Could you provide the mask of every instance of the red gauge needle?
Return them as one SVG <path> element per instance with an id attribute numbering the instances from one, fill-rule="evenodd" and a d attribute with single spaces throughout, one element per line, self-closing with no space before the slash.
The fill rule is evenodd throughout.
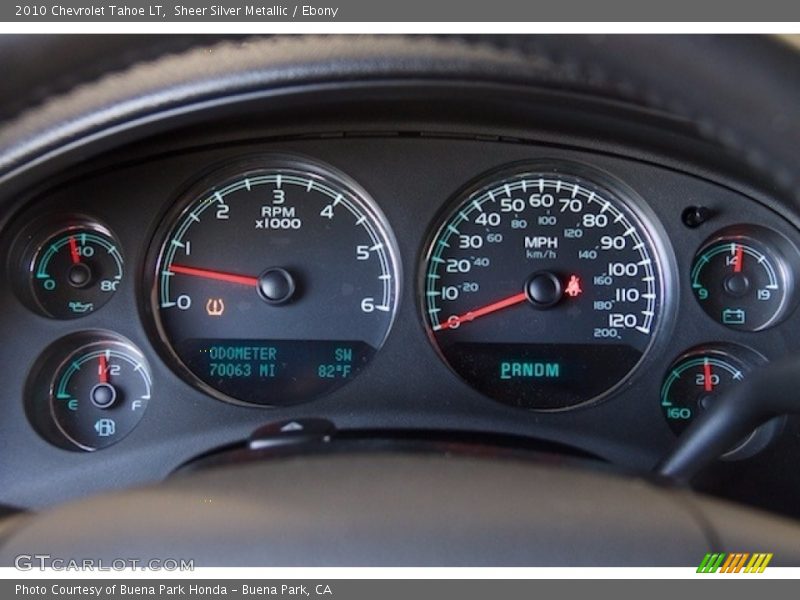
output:
<path id="1" fill-rule="evenodd" d="M 525 302 L 528 296 L 523 292 L 504 299 L 470 311 L 459 316 L 451 316 L 444 322 L 433 327 L 433 331 L 456 328 L 463 323 L 472 321 L 478 318 L 515 305 Z"/>
<path id="2" fill-rule="evenodd" d="M 251 286 L 257 286 L 259 281 L 258 277 L 247 276 L 212 270 L 191 267 L 173 264 L 168 269 L 170 272 L 220 281 L 242 285 Z"/>
<path id="3" fill-rule="evenodd" d="M 99 377 L 100 383 L 106 384 L 109 382 L 108 371 L 107 358 L 105 354 L 101 354 L 99 357 Z"/>
<path id="4" fill-rule="evenodd" d="M 712 369 L 711 365 L 708 361 L 704 361 L 704 390 L 707 392 L 712 392 L 713 390 L 712 373 Z"/>
<path id="5" fill-rule="evenodd" d="M 78 250 L 77 243 L 74 236 L 69 236 L 69 244 L 71 259 L 73 264 L 80 264 L 80 256 Z"/>
<path id="6" fill-rule="evenodd" d="M 743 266 L 743 246 L 740 244 L 735 246 L 734 272 L 735 273 L 741 273 Z"/>

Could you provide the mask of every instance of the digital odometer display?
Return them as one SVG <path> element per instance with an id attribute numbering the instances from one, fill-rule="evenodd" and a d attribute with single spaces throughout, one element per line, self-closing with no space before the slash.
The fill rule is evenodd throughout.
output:
<path id="1" fill-rule="evenodd" d="M 157 260 L 152 304 L 158 331 L 187 377 L 220 398 L 264 405 L 287 405 L 308 400 L 339 387 L 357 375 L 383 343 L 393 319 L 398 290 L 394 241 L 377 208 L 356 185 L 328 168 L 294 160 L 270 157 L 229 168 L 187 194 L 166 234 Z"/>
<path id="2" fill-rule="evenodd" d="M 554 410 L 581 404 L 609 392 L 632 372 L 650 345 L 661 306 L 662 285 L 658 258 L 648 232 L 622 197 L 585 178 L 558 171 L 524 169 L 493 177 L 459 196 L 436 233 L 427 251 L 422 293 L 423 308 L 432 339 L 451 368 L 477 390 L 497 400 L 521 407 Z"/>

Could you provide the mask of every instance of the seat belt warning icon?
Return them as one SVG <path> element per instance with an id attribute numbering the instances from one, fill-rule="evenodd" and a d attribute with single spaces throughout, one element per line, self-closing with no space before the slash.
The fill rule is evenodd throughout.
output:
<path id="1" fill-rule="evenodd" d="M 226 307 L 222 298 L 209 298 L 206 304 L 206 311 L 209 316 L 216 317 L 222 316 Z"/>

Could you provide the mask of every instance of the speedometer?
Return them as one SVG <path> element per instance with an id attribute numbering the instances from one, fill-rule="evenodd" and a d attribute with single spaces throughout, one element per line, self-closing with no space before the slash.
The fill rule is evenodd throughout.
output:
<path id="1" fill-rule="evenodd" d="M 152 274 L 151 308 L 157 329 L 169 356 L 186 379 L 221 399 L 276 406 L 291 405 L 327 393 L 349 382 L 363 369 L 383 343 L 394 317 L 399 283 L 395 242 L 381 213 L 363 189 L 333 168 L 297 158 L 269 155 L 239 162 L 212 174 L 185 193 L 167 222 Z"/>
<path id="2" fill-rule="evenodd" d="M 430 242 L 423 271 L 422 302 L 430 337 L 449 366 L 470 385 L 496 400 L 516 406 L 544 410 L 564 409 L 601 397 L 623 382 L 642 360 L 658 329 L 664 289 L 658 249 L 632 202 L 602 175 L 583 176 L 583 167 L 564 166 L 515 167 L 485 178 L 457 197 Z"/>

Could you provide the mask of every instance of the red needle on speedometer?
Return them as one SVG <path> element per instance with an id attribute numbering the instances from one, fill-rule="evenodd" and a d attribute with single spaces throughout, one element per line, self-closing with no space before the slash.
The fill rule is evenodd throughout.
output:
<path id="1" fill-rule="evenodd" d="M 451 316 L 444 322 L 433 327 L 434 331 L 446 329 L 456 328 L 464 322 L 472 321 L 478 318 L 524 302 L 528 299 L 526 293 L 522 292 L 501 300 L 470 311 L 459 316 Z"/>
<path id="2" fill-rule="evenodd" d="M 212 270 L 185 266 L 173 264 L 168 269 L 170 272 L 220 281 L 242 285 L 253 286 L 258 285 L 259 280 L 257 277 L 247 276 Z"/>

